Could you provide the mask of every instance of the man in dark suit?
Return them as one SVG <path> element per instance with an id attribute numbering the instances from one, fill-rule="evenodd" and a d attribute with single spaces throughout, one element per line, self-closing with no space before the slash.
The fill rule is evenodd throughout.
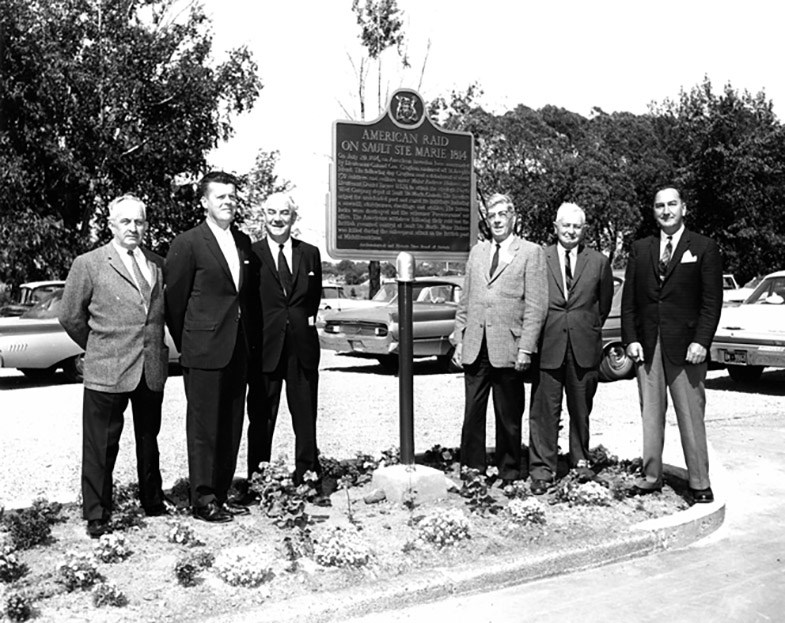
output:
<path id="1" fill-rule="evenodd" d="M 602 254 L 581 244 L 585 225 L 585 213 L 577 204 L 565 203 L 558 208 L 554 229 L 559 242 L 546 248 L 549 300 L 547 317 L 539 341 L 539 366 L 532 385 L 532 403 L 530 411 L 530 432 L 529 467 L 532 493 L 542 495 L 554 481 L 557 465 L 558 435 L 563 395 L 566 391 L 568 412 L 570 417 L 569 454 L 571 467 L 581 467 L 589 458 L 589 418 L 598 382 L 598 369 L 602 356 L 602 326 L 610 311 L 613 295 L 613 277 L 608 259 Z"/>
<path id="2" fill-rule="evenodd" d="M 461 442 L 461 464 L 485 472 L 486 460 L 485 429 L 488 396 L 492 388 L 496 426 L 496 456 L 499 478 L 505 483 L 520 479 L 521 447 L 521 423 L 525 405 L 523 374 L 530 366 L 547 308 L 547 286 L 543 251 L 540 246 L 516 236 L 514 230 L 517 215 L 510 197 L 495 193 L 486 204 L 486 218 L 493 239 L 480 242 L 472 248 L 466 267 L 466 275 L 451 340 L 455 346 L 453 362 L 464 369 L 465 391 L 465 410 Z"/>
<path id="3" fill-rule="evenodd" d="M 248 413 L 249 417 L 248 440 L 248 470 L 249 480 L 261 462 L 270 462 L 272 442 L 283 384 L 286 383 L 286 396 L 295 435 L 295 482 L 300 485 L 306 472 L 320 473 L 316 435 L 318 375 L 320 351 L 315 321 L 320 301 L 322 276 L 319 248 L 291 237 L 291 229 L 297 217 L 297 205 L 283 192 L 268 197 L 263 208 L 266 236 L 251 247 L 260 264 L 258 285 L 263 328 L 260 348 L 249 378 Z M 319 503 L 327 503 L 320 496 Z"/>
<path id="4" fill-rule="evenodd" d="M 673 187 L 664 187 L 656 193 L 652 210 L 661 233 L 634 242 L 628 262 L 622 301 L 622 338 L 627 347 L 627 355 L 635 361 L 642 410 L 643 430 L 643 476 L 637 480 L 630 494 L 637 495 L 659 491 L 662 486 L 662 455 L 668 390 L 673 401 L 689 476 L 689 484 L 694 502 L 707 503 L 714 499 L 710 485 L 707 446 L 704 421 L 705 401 L 704 383 L 707 369 L 707 352 L 718 324 L 722 305 L 722 261 L 716 242 L 685 228 L 683 222 L 687 211 L 679 191 Z"/>
<path id="5" fill-rule="evenodd" d="M 193 516 L 208 522 L 228 522 L 236 515 L 249 513 L 249 509 L 226 499 L 233 478 L 242 432 L 247 366 L 251 343 L 254 338 L 252 295 L 255 285 L 250 238 L 231 225 L 238 207 L 235 178 L 223 172 L 211 172 L 199 182 L 200 202 L 206 213 L 205 222 L 173 239 L 166 261 L 166 320 L 174 343 L 180 352 L 187 400 L 186 430 Z"/>
<path id="6" fill-rule="evenodd" d="M 109 225 L 114 236 L 111 242 L 76 258 L 69 272 L 62 300 L 59 320 L 70 337 L 85 350 L 84 367 L 82 489 L 83 516 L 87 521 L 87 532 L 93 539 L 111 531 L 112 475 L 124 422 L 123 414 L 130 400 L 132 405 L 141 503 L 148 517 L 166 514 L 159 463 L 157 438 L 161 423 L 161 408 L 168 364 L 168 351 L 164 339 L 163 258 L 139 246 L 146 230 L 146 212 L 144 202 L 131 195 L 123 195 L 109 203 Z"/>

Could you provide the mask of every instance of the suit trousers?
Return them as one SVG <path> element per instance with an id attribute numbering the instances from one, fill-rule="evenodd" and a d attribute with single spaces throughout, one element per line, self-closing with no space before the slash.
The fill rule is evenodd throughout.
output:
<path id="1" fill-rule="evenodd" d="M 124 424 L 124 413 L 130 400 L 132 406 L 137 462 L 137 471 L 141 504 L 145 510 L 152 510 L 163 505 L 162 483 L 159 465 L 159 452 L 157 438 L 161 424 L 161 410 L 163 391 L 150 391 L 143 373 L 139 385 L 130 393 L 110 393 L 85 388 L 83 399 L 83 442 L 82 477 L 83 517 L 88 520 L 109 519 L 112 508 L 113 470 L 119 450 L 119 443 Z"/>
<path id="2" fill-rule="evenodd" d="M 248 437 L 248 474 L 250 479 L 253 473 L 258 470 L 259 462 L 270 462 L 274 431 L 278 414 L 282 388 L 285 380 L 287 404 L 292 417 L 292 423 L 295 436 L 295 482 L 300 483 L 306 471 L 320 472 L 316 434 L 318 387 L 318 369 L 311 370 L 303 368 L 293 346 L 288 326 L 281 357 L 275 370 L 271 372 L 262 372 L 261 363 L 255 364 L 249 375 L 248 414 L 249 418 Z"/>
<path id="3" fill-rule="evenodd" d="M 225 503 L 235 472 L 238 452 L 242 436 L 247 368 L 247 355 L 243 335 L 239 331 L 231 360 L 225 368 L 217 369 L 182 368 L 187 402 L 186 431 L 192 507 L 202 507 L 212 502 Z"/>
<path id="4" fill-rule="evenodd" d="M 486 464 L 486 415 L 489 394 L 492 389 L 495 417 L 496 445 L 495 455 L 500 479 L 519 480 L 522 453 L 521 448 L 521 424 L 525 405 L 524 374 L 512 368 L 494 368 L 488 358 L 486 341 L 483 339 L 477 359 L 472 363 L 464 366 L 465 393 L 465 410 L 461 441 L 461 464 L 485 472 Z"/>
<path id="5" fill-rule="evenodd" d="M 569 441 L 570 467 L 576 467 L 580 461 L 589 459 L 589 419 L 598 383 L 598 368 L 581 368 L 576 362 L 569 341 L 562 366 L 555 369 L 539 369 L 532 384 L 530 421 L 529 471 L 533 479 L 552 480 L 556 477 L 558 453 L 558 439 L 563 397 L 565 393 L 570 422 Z"/>
<path id="6" fill-rule="evenodd" d="M 704 419 L 705 409 L 705 382 L 707 363 L 697 364 L 675 365 L 664 357 L 659 338 L 656 343 L 652 362 L 638 365 L 636 371 L 640 396 L 643 430 L 643 471 L 645 479 L 651 483 L 661 483 L 663 471 L 662 458 L 667 405 L 667 392 L 669 391 L 673 402 L 689 477 L 689 486 L 697 490 L 710 487 L 707 443 Z"/>

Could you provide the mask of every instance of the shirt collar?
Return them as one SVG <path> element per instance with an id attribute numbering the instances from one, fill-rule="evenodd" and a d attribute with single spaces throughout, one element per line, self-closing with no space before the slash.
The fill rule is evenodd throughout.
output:
<path id="1" fill-rule="evenodd" d="M 267 236 L 265 237 L 272 253 L 277 254 L 280 248 L 281 243 L 275 242 L 271 237 Z M 292 238 L 290 235 L 283 244 L 284 253 L 290 252 L 292 248 Z"/>
<path id="2" fill-rule="evenodd" d="M 211 221 L 210 219 L 206 219 L 205 221 L 208 226 L 215 236 L 216 238 L 220 239 L 221 237 L 226 238 L 232 238 L 231 227 L 224 229 L 219 226 Z"/>
<path id="3" fill-rule="evenodd" d="M 112 244 L 120 256 L 124 257 L 129 255 L 129 251 L 131 251 L 132 255 L 139 259 L 144 258 L 140 247 L 138 246 L 133 250 L 128 249 L 119 245 L 113 238 Z"/>

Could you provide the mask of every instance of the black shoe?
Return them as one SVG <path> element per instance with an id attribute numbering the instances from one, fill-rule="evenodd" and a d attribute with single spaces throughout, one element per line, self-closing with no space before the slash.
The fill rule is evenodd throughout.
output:
<path id="1" fill-rule="evenodd" d="M 233 501 L 227 501 L 221 506 L 222 510 L 232 516 L 250 515 L 251 511 L 248 507 L 237 503 Z"/>
<path id="2" fill-rule="evenodd" d="M 312 504 L 319 507 L 331 507 L 332 505 L 330 497 L 322 493 L 320 493 L 313 497 L 311 501 Z"/>
<path id="3" fill-rule="evenodd" d="M 660 492 L 662 489 L 662 484 L 649 487 L 641 487 L 637 485 L 633 485 L 630 489 L 627 490 L 627 497 L 631 498 L 632 497 L 642 496 Z"/>
<path id="4" fill-rule="evenodd" d="M 694 502 L 697 503 L 710 503 L 714 501 L 714 495 L 711 487 L 703 489 L 690 489 L 691 494 Z"/>
<path id="5" fill-rule="evenodd" d="M 246 506 L 257 506 L 261 499 L 259 494 L 249 489 L 249 490 L 242 494 L 243 495 L 238 495 L 232 498 L 230 502 L 237 505 Z"/>
<path id="6" fill-rule="evenodd" d="M 109 534 L 113 531 L 109 520 L 105 519 L 95 519 L 87 521 L 87 533 L 91 538 L 96 539 L 105 534 Z"/>
<path id="7" fill-rule="evenodd" d="M 206 505 L 198 507 L 194 507 L 192 512 L 194 517 L 200 520 L 212 523 L 224 523 L 231 522 L 233 519 L 232 515 L 225 511 L 215 502 L 211 502 Z"/>
<path id="8" fill-rule="evenodd" d="M 167 516 L 171 514 L 171 511 L 164 504 L 160 504 L 150 508 L 145 509 L 145 516 L 150 517 Z"/>
<path id="9" fill-rule="evenodd" d="M 552 484 L 552 482 L 548 480 L 540 479 L 532 479 L 530 487 L 531 491 L 533 495 L 542 495 L 546 493 L 549 488 Z"/>

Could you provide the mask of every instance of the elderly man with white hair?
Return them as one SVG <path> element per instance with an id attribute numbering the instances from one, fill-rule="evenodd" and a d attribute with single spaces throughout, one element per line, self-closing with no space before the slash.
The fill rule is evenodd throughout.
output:
<path id="1" fill-rule="evenodd" d="M 297 218 L 297 206 L 288 194 L 276 193 L 268 198 L 263 207 L 266 236 L 251 247 L 260 262 L 258 287 L 261 306 L 261 344 L 249 375 L 248 410 L 248 474 L 249 480 L 261 462 L 270 462 L 272 442 L 282 388 L 286 384 L 286 396 L 295 435 L 295 483 L 301 484 L 307 472 L 320 473 L 316 436 L 318 373 L 320 350 L 315 322 L 321 295 L 322 272 L 320 252 L 317 247 L 292 237 L 292 228 Z M 327 505 L 329 499 L 320 495 L 314 502 Z"/>
<path id="2" fill-rule="evenodd" d="M 539 342 L 539 366 L 532 385 L 532 403 L 530 413 L 530 432 L 529 467 L 532 491 L 536 496 L 545 493 L 556 477 L 559 426 L 563 395 L 566 391 L 570 422 L 569 443 L 569 457 L 571 468 L 582 466 L 589 458 L 589 418 L 598 382 L 598 369 L 602 355 L 602 326 L 610 311 L 613 294 L 613 278 L 609 261 L 603 254 L 582 244 L 586 218 L 582 208 L 572 203 L 563 203 L 558 209 L 554 226 L 557 242 L 545 249 L 548 284 L 548 312 Z"/>

